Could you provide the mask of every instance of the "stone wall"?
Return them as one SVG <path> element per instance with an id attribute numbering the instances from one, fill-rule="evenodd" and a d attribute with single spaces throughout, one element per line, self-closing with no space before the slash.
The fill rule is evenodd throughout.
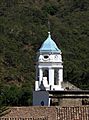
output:
<path id="1" fill-rule="evenodd" d="M 75 91 L 77 90 L 74 91 L 67 90 L 63 91 L 49 91 L 49 98 L 51 98 L 51 106 L 61 106 L 59 107 L 66 106 L 64 107 L 68 106 L 71 107 L 72 106 L 76 106 L 89 105 L 89 89 L 88 91 L 86 90 L 82 91 L 84 90 Z"/>
<path id="2" fill-rule="evenodd" d="M 59 104 L 62 108 L 63 105 L 63 107 L 70 106 L 70 107 L 73 106 L 82 106 L 82 99 L 76 98 L 70 98 L 66 99 L 68 98 L 64 98 L 59 100 Z"/>
<path id="3" fill-rule="evenodd" d="M 53 106 L 55 107 L 15 107 L 9 108 L 8 112 L 9 111 L 6 115 L 5 115 L 1 117 L 0 116 L 0 120 L 89 120 L 89 106 L 73 107 L 62 107 L 56 106 L 58 107 Z"/>

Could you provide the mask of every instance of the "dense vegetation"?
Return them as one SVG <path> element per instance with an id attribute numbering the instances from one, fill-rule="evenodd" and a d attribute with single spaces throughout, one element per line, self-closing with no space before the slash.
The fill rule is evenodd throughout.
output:
<path id="1" fill-rule="evenodd" d="M 0 106 L 2 105 L 17 106 L 15 105 L 22 106 L 31 105 L 32 99 L 32 90 L 34 89 L 35 73 L 36 52 L 44 40 L 46 39 L 48 30 L 48 20 L 50 23 L 50 30 L 53 38 L 59 47 L 62 51 L 63 55 L 64 69 L 64 79 L 65 81 L 69 81 L 77 86 L 82 89 L 89 89 L 89 0 L 0 0 Z"/>

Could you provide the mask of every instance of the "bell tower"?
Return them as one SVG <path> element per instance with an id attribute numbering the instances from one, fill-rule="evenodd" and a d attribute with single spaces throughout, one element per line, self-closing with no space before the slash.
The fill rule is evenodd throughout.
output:
<path id="1" fill-rule="evenodd" d="M 51 90 L 49 91 L 56 90 L 54 91 L 58 90 L 56 91 L 60 90 L 63 90 L 61 83 L 63 82 L 63 69 L 62 54 L 61 50 L 57 47 L 56 43 L 52 40 L 50 33 L 51 32 L 48 32 L 48 36 L 47 38 L 43 43 L 37 54 L 36 72 L 35 90 L 35 91 L 44 90 L 48 91 Z"/>

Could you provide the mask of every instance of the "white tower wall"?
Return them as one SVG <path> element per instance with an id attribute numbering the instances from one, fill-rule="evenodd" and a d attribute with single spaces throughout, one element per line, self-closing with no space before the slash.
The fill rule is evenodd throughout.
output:
<path id="1" fill-rule="evenodd" d="M 45 88 L 45 90 L 63 90 L 61 83 L 63 82 L 63 67 L 62 56 L 61 52 L 58 47 L 57 47 L 55 43 L 51 38 L 50 33 L 49 34 L 49 35 L 46 41 L 45 41 L 40 49 L 39 53 L 38 51 L 38 56 L 37 60 L 38 59 L 36 67 L 37 69 L 36 73 L 37 73 L 36 77 L 35 90 L 37 91 Z M 44 72 L 47 71 L 47 73 Z M 55 75 L 57 74 L 58 76 Z"/>

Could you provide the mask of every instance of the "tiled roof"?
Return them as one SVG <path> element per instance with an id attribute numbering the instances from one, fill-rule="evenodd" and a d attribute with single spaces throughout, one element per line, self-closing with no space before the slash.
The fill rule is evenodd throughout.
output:
<path id="1" fill-rule="evenodd" d="M 56 106 L 52 107 L 42 107 L 36 106 L 38 107 L 34 107 L 30 106 L 32 107 L 14 107 L 10 108 L 10 109 L 9 113 L 8 113 L 0 118 L 0 120 L 89 120 L 89 106 L 85 106 L 77 107 L 79 106 L 73 107 L 58 107 L 60 106 L 54 107 Z"/>
<path id="2" fill-rule="evenodd" d="M 57 115 L 58 120 L 89 120 L 89 107 L 63 107 L 58 109 L 57 108 L 58 111 L 57 113 L 58 117 Z"/>

